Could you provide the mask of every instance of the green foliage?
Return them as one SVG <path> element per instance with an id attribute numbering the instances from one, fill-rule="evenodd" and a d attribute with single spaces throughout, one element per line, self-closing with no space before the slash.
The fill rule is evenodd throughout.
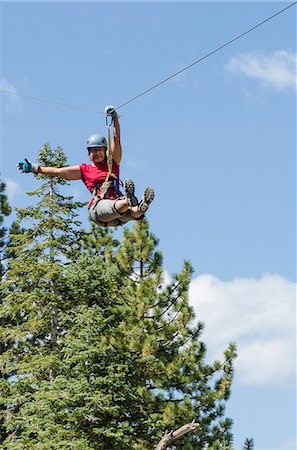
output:
<path id="1" fill-rule="evenodd" d="M 0 181 L 0 280 L 1 284 L 0 301 L 1 307 L 3 303 L 2 284 L 2 279 L 5 273 L 5 269 L 4 262 L 6 258 L 5 256 L 7 244 L 7 229 L 4 225 L 4 220 L 11 212 L 11 208 L 8 202 L 5 190 L 6 190 L 6 186 L 4 182 Z M 1 397 L 0 397 L 0 436 L 5 434 L 4 416 L 1 412 L 4 411 L 4 406 Z M 5 376 L 0 365 L 0 393 L 3 387 L 2 387 L 5 383 Z M 7 348 L 5 343 L 0 340 L 0 358 Z M 8 326 L 9 324 L 0 318 L 0 326 Z"/>
<path id="2" fill-rule="evenodd" d="M 253 450 L 254 448 L 254 441 L 255 440 L 246 438 L 244 445 L 244 450 Z"/>
<path id="3" fill-rule="evenodd" d="M 14 224 L 10 231 L 10 237 L 8 269 L 2 282 L 2 302 L 0 314 L 0 332 L 2 347 L 0 363 L 2 392 L 4 397 L 1 401 L 2 416 L 6 418 L 7 424 L 6 431 L 2 431 L 1 440 L 6 440 L 18 435 L 17 430 L 21 429 L 16 415 L 22 411 L 21 407 L 38 387 L 41 380 L 54 379 L 60 365 L 59 354 L 59 334 L 62 333 L 60 304 L 61 294 L 59 290 L 63 267 L 70 258 L 79 255 L 77 241 L 79 223 L 76 219 L 76 210 L 82 204 L 74 203 L 70 197 L 63 197 L 59 192 L 59 184 L 66 184 L 64 179 L 44 179 L 40 189 L 29 195 L 37 195 L 40 199 L 35 206 L 18 210 L 18 223 Z M 47 144 L 40 152 L 40 162 L 48 162 L 52 165 L 60 165 L 65 160 L 61 149 L 52 150 Z M 28 229 L 21 228 L 21 222 L 25 219 L 30 222 Z M 13 439 L 11 447 L 14 448 L 15 443 Z"/>
<path id="4" fill-rule="evenodd" d="M 6 263 L 6 267 L 4 271 L 3 269 L 3 273 L 4 275 L 7 269 L 8 269 L 9 263 L 9 262 L 17 257 L 16 253 L 14 249 L 14 238 L 15 236 L 23 234 L 26 230 L 20 226 L 17 222 L 13 222 L 9 228 L 8 232 L 7 241 L 5 248 L 3 252 L 4 260 Z"/>
<path id="5" fill-rule="evenodd" d="M 0 179 L 0 231 L 0 247 L 4 246 L 3 245 L 3 239 L 5 235 L 6 230 L 3 226 L 4 218 L 5 216 L 9 216 L 11 212 L 11 208 L 9 204 L 7 196 L 5 192 L 6 190 L 6 184 L 2 181 Z"/>
<path id="6" fill-rule="evenodd" d="M 33 207 L 18 210 L 19 228 L 23 220 L 29 220 L 28 228 L 12 235 L 11 258 L 3 285 L 3 301 L 0 311 L 0 339 L 4 346 L 0 358 L 1 382 L 0 386 L 3 423 L 0 440 L 3 449 L 42 449 L 153 450 L 167 429 L 174 430 L 194 419 L 201 425 L 195 434 L 188 434 L 175 443 L 174 449 L 192 450 L 197 448 L 232 449 L 232 420 L 224 417 L 225 404 L 230 395 L 236 346 L 232 344 L 225 350 L 223 360 L 208 365 L 205 360 L 206 348 L 201 339 L 203 324 L 195 319 L 193 310 L 188 301 L 188 292 L 193 270 L 189 262 L 185 261 L 180 273 L 175 274 L 169 284 L 165 283 L 161 252 L 156 251 L 157 239 L 150 231 L 147 220 L 136 222 L 133 230 L 125 229 L 122 242 L 115 241 L 112 231 L 91 226 L 88 232 L 79 228 L 76 210 L 83 205 L 60 194 L 59 188 L 67 182 L 58 178 L 38 178 L 42 181 L 41 187 L 34 194 L 39 200 Z M 48 144 L 40 151 L 40 162 L 45 165 L 65 165 L 66 159 L 61 149 L 52 150 Z"/>
<path id="7" fill-rule="evenodd" d="M 5 251 L 6 245 L 6 239 L 7 229 L 4 225 L 4 221 L 5 217 L 9 216 L 11 212 L 11 207 L 10 207 L 6 193 L 6 184 L 2 181 L 0 179 L 0 274 L 2 279 L 4 272 L 3 258 L 4 260 L 6 256 L 3 256 Z"/>
<path id="8" fill-rule="evenodd" d="M 33 224 L 23 235 L 16 238 L 16 245 L 20 250 L 22 254 L 23 248 L 27 247 L 31 256 L 34 253 L 38 261 L 42 254 L 43 260 L 59 262 L 61 258 L 67 258 L 72 259 L 79 256 L 79 247 L 78 243 L 80 235 L 80 222 L 77 218 L 78 214 L 77 210 L 85 204 L 81 202 L 74 202 L 72 196 L 66 197 L 60 194 L 60 187 L 70 183 L 62 178 L 54 177 L 44 177 L 41 175 L 37 175 L 38 179 L 42 180 L 41 187 L 34 192 L 27 193 L 30 196 L 36 196 L 40 199 L 35 206 L 29 208 L 17 209 L 18 219 L 21 221 L 26 220 Z M 42 165 L 47 165 L 60 167 L 65 165 L 66 158 L 61 148 L 51 149 L 50 144 L 46 144 L 40 151 L 38 161 Z"/>
<path id="9" fill-rule="evenodd" d="M 89 256 L 100 256 L 106 263 L 110 263 L 114 262 L 114 249 L 119 246 L 119 241 L 113 238 L 113 228 L 102 228 L 92 223 L 91 223 L 89 231 L 82 231 L 80 241 L 81 245 L 80 252 L 81 254 L 85 254 Z"/>
<path id="10" fill-rule="evenodd" d="M 118 252 L 118 265 L 125 280 L 124 302 L 130 306 L 130 319 L 126 326 L 130 344 L 130 351 L 138 356 L 139 382 L 145 394 L 146 402 L 143 416 L 148 425 L 147 434 L 152 442 L 157 442 L 166 429 L 176 429 L 194 419 L 200 424 L 199 434 L 189 435 L 174 447 L 192 449 L 223 442 L 229 446 L 232 442 L 231 432 L 232 420 L 223 418 L 225 401 L 229 398 L 233 371 L 233 361 L 236 355 L 236 347 L 231 343 L 224 355 L 224 361 L 209 365 L 205 363 L 206 348 L 200 338 L 204 326 L 200 322 L 194 327 L 194 313 L 188 302 L 188 290 L 193 270 L 189 262 L 185 262 L 180 273 L 174 275 L 171 283 L 165 287 L 163 278 L 162 257 L 155 249 L 157 240 L 149 230 L 147 221 L 136 222 L 133 232 L 125 229 L 124 240 Z"/>

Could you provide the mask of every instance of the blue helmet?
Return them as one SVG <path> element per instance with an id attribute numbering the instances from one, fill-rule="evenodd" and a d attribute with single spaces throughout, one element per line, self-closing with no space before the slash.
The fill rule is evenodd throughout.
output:
<path id="1" fill-rule="evenodd" d="M 87 148 L 101 147 L 105 147 L 107 150 L 107 143 L 106 138 L 99 134 L 94 134 L 90 136 L 87 141 Z"/>

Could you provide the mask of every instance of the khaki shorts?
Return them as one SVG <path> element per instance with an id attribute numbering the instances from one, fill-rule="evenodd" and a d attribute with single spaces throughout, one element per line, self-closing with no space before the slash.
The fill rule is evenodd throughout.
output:
<path id="1" fill-rule="evenodd" d="M 91 208 L 89 210 L 89 216 L 90 220 L 94 222 L 100 226 L 111 226 L 115 227 L 126 223 L 132 220 L 136 219 L 131 216 L 130 210 L 123 214 L 119 213 L 115 207 L 115 203 L 120 199 L 113 200 L 105 199 L 99 200 L 101 199 L 95 201 Z M 136 220 L 140 220 L 145 216 L 141 216 L 140 218 Z"/>

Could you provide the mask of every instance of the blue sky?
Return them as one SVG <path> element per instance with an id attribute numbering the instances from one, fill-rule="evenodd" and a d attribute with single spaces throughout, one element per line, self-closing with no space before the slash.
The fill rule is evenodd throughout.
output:
<path id="1" fill-rule="evenodd" d="M 295 360 L 295 303 L 296 281 L 295 245 L 296 123 L 296 8 L 295 6 L 243 38 L 121 109 L 123 156 L 120 176 L 133 178 L 139 195 L 148 184 L 156 189 L 156 198 L 148 214 L 151 228 L 160 240 L 159 248 L 164 253 L 164 267 L 168 276 L 179 270 L 184 259 L 190 259 L 195 270 L 189 296 L 199 319 L 206 323 L 204 339 L 208 346 L 210 358 L 219 357 L 229 341 L 237 341 L 239 349 L 233 392 L 227 412 L 234 420 L 235 449 L 241 449 L 245 437 L 254 437 L 256 449 L 296 449 Z M 102 111 L 107 104 L 120 105 L 206 54 L 284 7 L 285 2 L 85 2 L 2 2 L 1 7 L 1 177 L 6 180 L 12 206 L 19 207 L 32 201 L 25 194 L 39 185 L 33 176 L 17 174 L 16 163 L 26 157 L 34 161 L 45 142 L 62 146 L 71 165 L 87 162 L 86 139 L 93 132 L 105 133 L 104 113 L 96 113 L 6 94 L 5 90 Z M 78 180 L 67 190 L 78 199 L 88 200 L 88 191 Z M 81 219 L 87 225 L 86 211 L 82 211 Z"/>

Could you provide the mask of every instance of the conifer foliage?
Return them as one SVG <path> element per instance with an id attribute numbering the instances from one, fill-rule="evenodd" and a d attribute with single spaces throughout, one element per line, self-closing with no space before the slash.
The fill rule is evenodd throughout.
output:
<path id="1" fill-rule="evenodd" d="M 89 231 L 82 230 L 77 219 L 77 213 L 82 204 L 62 195 L 59 190 L 66 182 L 58 178 L 40 178 L 41 187 L 30 195 L 39 198 L 35 205 L 18 211 L 19 225 L 27 218 L 28 226 L 23 232 L 14 234 L 13 250 L 15 258 L 11 258 L 6 277 L 2 282 L 3 302 L 0 310 L 1 324 L 0 333 L 6 349 L 0 356 L 2 416 L 4 420 L 0 438 L 0 448 L 11 449 L 140 450 L 154 450 L 167 430 L 175 430 L 194 421 L 200 425 L 195 431 L 174 442 L 174 449 L 232 449 L 231 419 L 224 418 L 224 408 L 230 394 L 236 348 L 233 343 L 225 350 L 223 360 L 210 364 L 206 363 L 206 348 L 201 339 L 203 324 L 195 319 L 193 310 L 188 301 L 188 291 L 193 269 L 187 260 L 181 270 L 167 282 L 162 264 L 162 254 L 157 250 L 158 240 L 150 231 L 147 220 L 136 223 L 133 229 L 124 229 L 122 243 L 115 240 L 111 231 L 91 227 Z M 40 162 L 45 165 L 65 165 L 66 159 L 60 148 L 52 150 L 48 144 L 40 152 Z"/>
<path id="2" fill-rule="evenodd" d="M 180 273 L 174 275 L 172 281 L 165 285 L 161 254 L 154 250 L 158 242 L 154 235 L 150 233 L 147 221 L 137 222 L 133 231 L 125 230 L 123 242 L 118 253 L 118 265 L 125 280 L 124 300 L 130 308 L 130 317 L 127 328 L 130 353 L 137 355 L 137 364 L 139 388 L 143 393 L 144 402 L 142 415 L 137 420 L 146 425 L 145 434 L 149 439 L 147 449 L 152 448 L 152 442 L 157 443 L 167 429 L 174 430 L 194 420 L 200 424 L 196 434 L 187 435 L 181 442 L 175 443 L 175 447 L 189 450 L 197 448 L 221 448 L 224 444 L 228 449 L 233 441 L 230 431 L 232 420 L 224 418 L 224 403 L 229 398 L 233 369 L 233 361 L 236 355 L 235 345 L 231 344 L 224 354 L 224 362 L 217 361 L 210 365 L 205 363 L 206 347 L 200 339 L 203 328 L 203 323 L 194 324 L 194 313 L 188 302 L 188 290 L 193 270 L 189 262 L 185 262 Z"/>
<path id="3" fill-rule="evenodd" d="M 255 440 L 246 438 L 244 445 L 244 450 L 253 450 L 254 448 L 254 441 Z"/>
<path id="4" fill-rule="evenodd" d="M 6 245 L 7 229 L 4 225 L 4 221 L 5 217 L 9 216 L 11 212 L 11 207 L 10 207 L 6 193 L 6 184 L 2 181 L 0 179 L 0 273 L 2 278 L 4 271 L 4 269 L 3 262 Z"/>
<path id="5" fill-rule="evenodd" d="M 10 215 L 11 210 L 6 193 L 6 184 L 0 180 L 0 274 L 0 278 L 1 284 L 5 271 L 6 251 L 8 242 L 7 241 L 7 229 L 4 225 L 4 219 Z M 5 429 L 3 413 L 5 406 L 0 397 L 0 436 L 5 434 Z M 0 357 L 7 349 L 7 345 L 0 339 Z M 0 365 L 0 383 L 5 382 L 5 374 L 2 370 Z M 0 319 L 0 327 L 8 326 L 10 324 L 1 318 Z M 0 307 L 4 306 L 3 305 L 3 293 L 1 288 L 0 297 Z"/>
<path id="6" fill-rule="evenodd" d="M 40 188 L 29 196 L 37 196 L 40 200 L 34 205 L 17 211 L 19 224 L 25 220 L 31 222 L 23 232 L 11 235 L 13 244 L 10 248 L 13 257 L 9 262 L 5 278 L 2 282 L 1 329 L 1 337 L 5 350 L 1 355 L 1 364 L 0 368 L 2 375 L 1 383 L 2 403 L 6 405 L 1 415 L 5 417 L 6 428 L 1 437 L 5 443 L 4 448 L 25 448 L 24 443 L 30 440 L 28 436 L 32 436 L 32 430 L 26 434 L 27 424 L 24 414 L 24 408 L 34 404 L 34 396 L 40 392 L 40 387 L 45 380 L 53 380 L 56 376 L 61 362 L 59 352 L 59 335 L 64 331 L 61 327 L 61 298 L 60 287 L 61 269 L 68 259 L 78 255 L 75 251 L 77 246 L 77 228 L 79 224 L 76 220 L 77 209 L 82 204 L 73 202 L 71 198 L 62 196 L 59 192 L 59 186 L 65 184 L 65 180 L 49 178 L 43 180 Z M 40 151 L 39 162 L 44 165 L 63 165 L 67 161 L 61 149 L 52 150 L 48 144 Z"/>

